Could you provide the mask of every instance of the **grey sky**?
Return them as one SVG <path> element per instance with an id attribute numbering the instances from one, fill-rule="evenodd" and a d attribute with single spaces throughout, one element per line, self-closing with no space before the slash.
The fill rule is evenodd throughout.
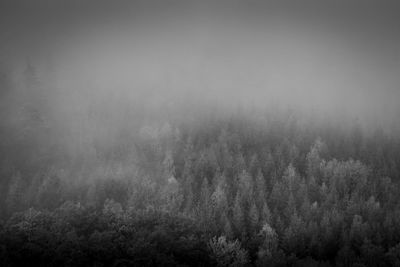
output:
<path id="1" fill-rule="evenodd" d="M 51 61 L 56 70 L 59 87 L 71 90 L 85 90 L 95 97 L 108 90 L 127 96 L 138 90 L 151 89 L 169 96 L 200 95 L 232 102 L 247 102 L 262 105 L 275 101 L 284 105 L 302 106 L 333 111 L 346 111 L 378 120 L 395 118 L 399 111 L 400 89 L 400 5 L 392 1 L 190 1 L 34 1 L 11 1 L 2 3 L 1 49 L 0 58 L 16 72 L 29 56 L 41 69 L 43 77 L 47 76 L 46 64 Z"/>

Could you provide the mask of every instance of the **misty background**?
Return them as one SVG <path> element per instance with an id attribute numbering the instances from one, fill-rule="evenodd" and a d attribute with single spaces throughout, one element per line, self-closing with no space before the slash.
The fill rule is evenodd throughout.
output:
<path id="1" fill-rule="evenodd" d="M 387 1 L 338 1 L 334 3 L 323 1 L 223 1 L 204 2 L 184 1 L 93 1 L 35 1 L 2 1 L 0 63 L 3 71 L 10 75 L 12 85 L 20 90 L 24 86 L 22 77 L 28 63 L 35 67 L 35 74 L 42 85 L 28 93 L 22 92 L 18 97 L 28 101 L 43 94 L 43 101 L 56 113 L 75 112 L 96 102 L 115 100 L 115 108 L 108 103 L 110 109 L 116 111 L 122 106 L 116 103 L 123 100 L 127 106 L 143 97 L 156 106 L 165 103 L 176 105 L 193 100 L 223 106 L 277 106 L 297 108 L 343 117 L 349 116 L 393 129 L 398 126 L 400 61 L 399 4 Z M 7 98 L 7 92 L 2 92 L 2 99 Z"/>
<path id="2" fill-rule="evenodd" d="M 395 1 L 314 1 L 252 1 L 188 1 L 0 0 L 0 266 L 318 266 L 400 266 L 400 87 L 400 5 Z"/>

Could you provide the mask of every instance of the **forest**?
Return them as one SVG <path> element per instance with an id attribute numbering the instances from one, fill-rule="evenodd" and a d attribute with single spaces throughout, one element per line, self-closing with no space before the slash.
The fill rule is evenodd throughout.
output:
<path id="1" fill-rule="evenodd" d="M 5 74 L 1 76 L 2 91 L 0 145 L 0 266 L 400 266 L 400 141 L 397 135 L 376 125 L 367 125 L 355 118 L 340 118 L 314 112 L 309 113 L 289 108 L 257 108 L 232 105 L 234 108 L 222 108 L 212 103 L 183 102 L 172 106 L 168 101 L 153 107 L 142 98 L 135 102 L 111 94 L 106 101 L 94 101 L 83 109 L 72 109 L 64 113 L 74 119 L 59 121 L 61 115 L 38 96 L 47 97 L 51 93 L 38 78 L 34 67 L 28 64 L 24 72 L 27 93 L 22 94 Z M 37 98 L 20 98 L 38 87 L 43 89 L 34 93 Z"/>
<path id="2" fill-rule="evenodd" d="M 279 0 L 0 0 L 0 267 L 123 267 L 127 266 L 306 267 L 400 267 L 400 0 L 353 0 L 349 1 Z"/>

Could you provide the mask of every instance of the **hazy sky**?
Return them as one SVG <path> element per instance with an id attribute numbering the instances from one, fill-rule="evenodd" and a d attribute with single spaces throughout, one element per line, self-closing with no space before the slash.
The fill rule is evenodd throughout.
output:
<path id="1" fill-rule="evenodd" d="M 151 90 L 154 94 L 162 92 L 161 96 L 204 95 L 227 102 L 248 101 L 255 104 L 264 105 L 275 101 L 284 105 L 293 105 L 353 112 L 375 119 L 392 117 L 399 112 L 400 90 L 400 4 L 392 1 L 185 1 L 1 1 L 0 63 L 13 70 L 17 77 L 27 57 L 37 66 L 43 77 L 56 76 L 58 87 L 68 90 L 84 90 L 94 97 L 109 92 L 130 96 L 132 92 Z"/>

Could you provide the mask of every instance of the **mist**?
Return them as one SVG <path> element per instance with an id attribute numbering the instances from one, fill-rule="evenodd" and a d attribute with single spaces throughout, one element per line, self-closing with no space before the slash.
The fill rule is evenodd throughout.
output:
<path id="1" fill-rule="evenodd" d="M 399 266 L 400 262 L 400 120 L 400 16 L 400 4 L 395 1 L 316 1 L 312 0 L 292 1 L 190 1 L 123 1 L 5 0 L 0 2 L 0 266 Z"/>
<path id="2" fill-rule="evenodd" d="M 399 113 L 397 102 L 399 98 L 399 44 L 398 19 L 395 12 L 399 6 L 392 3 L 357 2 L 353 3 L 340 2 L 333 4 L 307 1 L 303 3 L 275 2 L 240 1 L 211 3 L 168 1 L 164 3 L 155 2 L 115 3 L 55 3 L 49 4 L 45 1 L 35 4 L 8 5 L 14 11 L 4 18 L 3 64 L 14 73 L 16 84 L 20 79 L 28 59 L 34 66 L 42 83 L 49 83 L 58 90 L 48 101 L 51 106 L 53 102 L 59 107 L 59 97 L 75 95 L 74 99 L 62 102 L 72 108 L 76 105 L 88 106 L 90 101 L 101 101 L 111 95 L 137 99 L 144 91 L 156 100 L 178 101 L 183 97 L 197 101 L 199 97 L 222 105 L 241 104 L 263 107 L 274 104 L 279 106 L 301 108 L 334 114 L 340 111 L 351 116 L 386 125 L 393 125 Z"/>

